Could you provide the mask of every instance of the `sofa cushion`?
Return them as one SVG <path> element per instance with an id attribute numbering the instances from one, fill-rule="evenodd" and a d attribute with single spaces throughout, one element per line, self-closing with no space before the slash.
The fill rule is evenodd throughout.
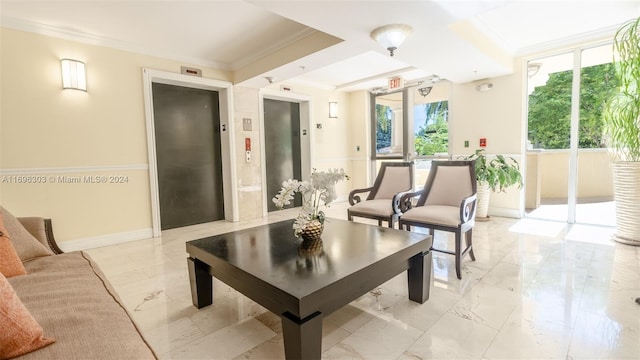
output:
<path id="1" fill-rule="evenodd" d="M 152 359 L 156 357 L 131 319 L 116 293 L 97 266 L 85 252 L 72 252 L 53 256 L 40 257 L 24 264 L 28 274 L 9 279 L 18 295 L 47 334 L 55 338 L 57 342 L 38 351 L 25 355 L 23 359 Z"/>
<path id="2" fill-rule="evenodd" d="M 26 274 L 26 271 L 16 251 L 8 237 L 4 235 L 3 229 L 0 227 L 0 274 L 2 274 L 6 277 L 9 277 Z"/>
<path id="3" fill-rule="evenodd" d="M 2 217 L 2 213 L 0 213 L 0 272 L 6 277 L 10 277 L 18 275 L 22 275 L 26 273 L 26 271 L 18 255 L 7 234 L 7 230 L 5 229 Z"/>
<path id="4" fill-rule="evenodd" d="M 0 272 L 0 359 L 7 359 L 25 354 L 39 349 L 54 342 L 53 339 L 44 337 L 42 328 L 31 315 L 28 310 L 20 300 L 12 287 L 4 276 Z"/>
<path id="5" fill-rule="evenodd" d="M 53 255 L 53 253 L 28 232 L 14 216 L 0 205 L 0 214 L 2 218 L 9 237 L 19 256 L 22 262 L 26 262 L 39 257 Z"/>

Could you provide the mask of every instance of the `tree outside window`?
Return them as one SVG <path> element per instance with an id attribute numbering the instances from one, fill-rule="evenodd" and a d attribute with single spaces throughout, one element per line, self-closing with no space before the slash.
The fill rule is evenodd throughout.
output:
<path id="1" fill-rule="evenodd" d="M 424 104 L 417 104 L 414 108 L 415 153 L 419 156 L 432 156 L 438 153 L 448 153 L 448 101 L 441 101 Z"/>
<path id="2" fill-rule="evenodd" d="M 536 87 L 534 91 L 529 97 L 529 133 L 528 138 L 534 148 L 547 149 L 568 149 L 570 145 L 571 104 L 572 70 L 550 73 L 549 78 L 545 85 Z M 582 68 L 581 74 L 579 136 L 578 148 L 596 148 L 605 147 L 603 137 L 602 112 L 604 104 L 610 97 L 619 84 L 614 74 L 614 64 L 608 63 Z"/>

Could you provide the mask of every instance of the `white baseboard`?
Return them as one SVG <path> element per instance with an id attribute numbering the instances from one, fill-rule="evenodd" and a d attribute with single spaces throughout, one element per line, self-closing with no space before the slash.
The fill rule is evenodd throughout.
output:
<path id="1" fill-rule="evenodd" d="M 84 250 L 129 242 L 153 237 L 153 233 L 151 228 L 143 229 L 127 232 L 104 235 L 61 242 L 58 243 L 59 247 L 65 252 Z"/>
<path id="2" fill-rule="evenodd" d="M 505 217 L 510 218 L 514 218 L 519 219 L 523 217 L 519 210 L 517 209 L 510 208 L 492 207 L 490 206 L 488 211 L 488 215 L 491 216 Z"/>

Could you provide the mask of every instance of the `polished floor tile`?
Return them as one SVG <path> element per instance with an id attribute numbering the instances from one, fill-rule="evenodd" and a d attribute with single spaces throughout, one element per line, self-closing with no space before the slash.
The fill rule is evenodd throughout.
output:
<path id="1" fill-rule="evenodd" d="M 323 319 L 323 359 L 640 359 L 640 306 L 633 301 L 640 296 L 640 249 L 610 241 L 611 229 L 528 219 L 510 219 L 494 217 L 489 221 L 477 223 L 473 232 L 476 261 L 463 260 L 463 280 L 456 279 L 453 256 L 435 252 L 433 259 L 433 283 L 429 300 L 423 305 L 407 300 L 406 276 L 401 274 Z M 269 218 L 237 223 L 219 222 L 163 231 L 161 237 L 88 250 L 110 280 L 160 359 L 284 359 L 281 324 L 278 317 L 218 280 L 214 280 L 214 304 L 198 310 L 191 303 L 185 248 L 186 241 L 290 218 L 296 215 L 295 209 L 271 213 Z M 451 234 L 437 232 L 433 243 L 442 248 L 454 248 Z M 329 217 L 346 218 L 346 203 L 337 203 L 325 211 Z"/>

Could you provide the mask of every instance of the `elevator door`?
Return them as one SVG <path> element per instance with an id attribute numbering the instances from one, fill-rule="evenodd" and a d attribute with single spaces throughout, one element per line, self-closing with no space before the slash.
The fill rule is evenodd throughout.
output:
<path id="1" fill-rule="evenodd" d="M 161 226 L 162 230 L 219 220 L 224 218 L 224 205 L 222 171 L 219 102 L 219 92 L 156 83 L 152 83 L 153 104 Z"/>
<path id="2" fill-rule="evenodd" d="M 266 158 L 267 194 L 268 211 L 273 211 L 277 209 L 272 199 L 279 191 L 283 181 L 291 178 L 301 180 L 301 148 L 300 125 L 300 105 L 296 103 L 269 99 L 264 99 L 264 118 Z M 302 206 L 302 200 L 298 193 L 293 204 L 287 207 Z"/>

